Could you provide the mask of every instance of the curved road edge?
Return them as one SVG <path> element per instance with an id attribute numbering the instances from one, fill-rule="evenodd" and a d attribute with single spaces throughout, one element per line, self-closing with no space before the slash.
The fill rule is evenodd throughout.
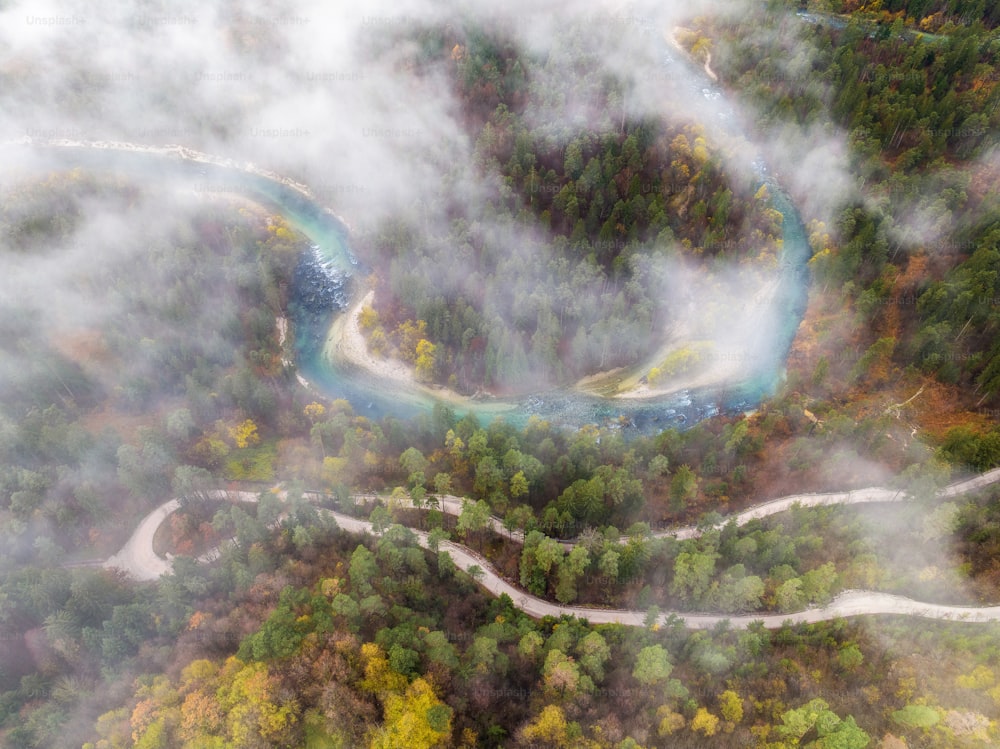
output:
<path id="1" fill-rule="evenodd" d="M 949 621 L 980 622 L 1000 621 L 1000 605 L 984 607 L 946 605 L 921 602 L 901 596 L 873 591 L 854 590 L 842 592 L 827 605 L 786 614 L 736 614 L 732 615 L 670 611 L 659 613 L 658 622 L 663 625 L 677 620 L 690 629 L 710 629 L 724 622 L 739 629 L 760 621 L 766 628 L 778 628 L 787 623 L 812 623 L 846 617 L 876 615 L 902 615 Z M 569 615 L 586 619 L 594 624 L 615 623 L 631 626 L 645 626 L 648 613 L 640 610 L 593 608 L 558 604 L 535 596 L 515 586 L 500 575 L 490 562 L 467 547 L 452 541 L 439 543 L 439 551 L 447 552 L 458 567 L 467 572 L 475 566 L 481 571 L 473 577 L 494 596 L 508 595 L 518 609 L 533 617 Z M 159 557 L 153 549 L 153 538 L 160 525 L 182 505 L 179 499 L 172 499 L 159 506 L 146 516 L 120 551 L 104 562 L 104 568 L 118 568 L 138 581 L 153 581 L 172 570 L 172 560 Z M 792 495 L 765 502 L 731 517 L 739 526 L 753 519 L 783 512 L 796 505 L 806 506 L 901 501 L 909 498 L 904 491 L 880 487 L 870 487 L 846 492 Z M 940 497 L 955 497 L 1000 481 L 999 468 L 972 478 L 956 482 L 938 492 Z M 343 531 L 376 535 L 371 522 L 320 507 L 321 512 L 330 515 Z M 258 501 L 259 493 L 220 490 L 208 493 L 211 499 L 250 502 Z M 439 498 L 440 510 L 455 515 L 460 514 L 465 499 L 447 495 Z M 654 534 L 659 537 L 693 538 L 701 532 L 697 528 L 686 527 Z M 427 532 L 410 529 L 421 546 L 428 548 L 430 544 Z M 506 532 L 501 520 L 491 515 L 490 526 L 496 532 Z M 199 557 L 199 561 L 208 561 L 218 557 L 218 548 Z M 355 500 L 370 499 L 372 495 L 355 495 Z"/>

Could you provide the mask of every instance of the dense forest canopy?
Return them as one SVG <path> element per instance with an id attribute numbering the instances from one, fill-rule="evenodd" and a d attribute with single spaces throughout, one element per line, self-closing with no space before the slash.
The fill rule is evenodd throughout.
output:
<path id="1" fill-rule="evenodd" d="M 378 283 L 374 309 L 366 321 L 371 347 L 379 354 L 394 353 L 416 365 L 421 379 L 451 384 L 463 391 L 535 388 L 634 363 L 662 343 L 687 311 L 681 288 L 691 280 L 683 265 L 688 261 L 710 277 L 703 286 L 724 285 L 723 295 L 762 285 L 777 261 L 781 240 L 781 214 L 774 210 L 759 182 L 726 174 L 723 156 L 696 122 L 670 124 L 654 119 L 637 119 L 628 112 L 629 84 L 601 71 L 587 27 L 577 25 L 563 32 L 541 60 L 493 31 L 472 26 L 463 33 L 426 32 L 414 64 L 420 69 L 446 66 L 475 146 L 472 160 L 486 192 L 470 202 L 465 195 L 446 197 L 451 224 L 436 231 L 415 219 L 384 226 L 366 248 L 378 259 Z M 563 82 L 571 75 L 576 82 L 570 96 Z M 731 264 L 739 268 L 731 279 L 722 268 Z M 426 343 L 423 357 L 415 349 L 421 339 Z"/>
<path id="2" fill-rule="evenodd" d="M 976 747 L 997 744 L 1000 661 L 996 625 L 864 617 L 808 625 L 686 630 L 683 614 L 780 615 L 826 604 L 847 588 L 881 591 L 937 603 L 981 605 L 999 601 L 1000 495 L 995 488 L 951 497 L 937 491 L 962 474 L 1000 466 L 1000 227 L 997 222 L 997 9 L 983 0 L 751 3 L 727 14 L 703 3 L 665 24 L 679 54 L 711 72 L 809 225 L 811 296 L 779 390 L 753 413 L 720 415 L 687 428 L 629 440 L 620 428 L 563 429 L 536 416 L 521 427 L 457 413 L 442 403 L 412 420 L 368 418 L 365 404 L 328 399 L 295 379 L 293 295 L 311 248 L 291 224 L 241 195 L 88 170 L 0 167 L 0 713 L 0 740 L 8 747 L 593 747 Z M 520 25 L 466 13 L 413 19 L 367 16 L 355 52 L 368 68 L 298 72 L 316 86 L 285 91 L 256 67 L 251 89 L 221 87 L 229 59 L 281 69 L 283 55 L 310 49 L 309 26 L 271 7 L 220 21 L 209 38 L 235 56 L 214 58 L 181 88 L 153 76 L 138 87 L 154 119 L 163 105 L 190 137 L 234 146 L 246 110 L 258 131 L 294 133 L 252 109 L 280 89 L 283 113 L 316 99 L 361 100 L 349 83 L 446 102 L 444 152 L 389 134 L 365 158 L 428 150 L 429 171 L 400 158 L 384 182 L 386 209 L 352 237 L 374 276 L 375 303 L 360 314 L 371 352 L 405 358 L 421 381 L 499 393 L 572 382 L 584 375 L 646 360 L 673 334 L 708 341 L 741 319 L 740 295 L 771 280 L 784 240 L 772 195 L 739 163 L 739 140 L 689 111 L 663 117 L 641 100 L 648 92 L 608 56 L 607 35 L 639 39 L 640 22 L 594 16 L 559 25 L 543 45 Z M 645 626 L 593 625 L 578 617 L 530 619 L 510 597 L 491 598 L 446 550 L 455 540 L 521 590 L 558 603 L 645 611 Z M 174 559 L 171 573 L 150 584 L 101 567 L 150 511 L 176 496 L 181 502 L 152 538 L 153 553 Z M 794 509 L 740 525 L 724 518 L 772 496 L 881 485 L 906 493 L 907 502 Z M 75 75 L 46 91 L 49 105 L 82 117 L 114 110 L 117 79 Z M 25 45 L 0 64 L 6 113 L 39 107 Z M 266 158 L 327 164 L 341 152 L 283 135 L 251 142 Z M 372 184 L 317 182 L 315 192 L 360 210 Z M 337 528 L 325 509 L 372 521 L 374 533 L 358 536 Z M 133 21 L 131 30 L 177 26 L 204 42 L 185 16 Z M 400 208 L 390 190 L 416 173 L 424 177 Z M 685 523 L 700 530 L 683 540 L 661 532 Z M 219 546 L 212 564 L 196 558 Z"/>
<path id="3" fill-rule="evenodd" d="M 807 129 L 829 116 L 846 131 L 852 163 L 865 197 L 845 206 L 826 224 L 819 215 L 811 226 L 816 279 L 826 287 L 839 286 L 854 299 L 860 312 L 858 332 L 869 344 L 891 340 L 892 359 L 900 368 L 911 364 L 948 382 L 959 383 L 978 408 L 995 402 L 998 397 L 992 315 L 997 308 L 990 266 L 996 231 L 995 159 L 998 90 L 995 72 L 998 52 L 995 36 L 976 23 L 955 28 L 942 38 L 909 40 L 887 28 L 874 34 L 862 19 L 842 25 L 803 24 L 785 15 L 770 16 L 773 26 L 804 39 L 810 48 L 811 69 L 776 68 L 776 61 L 761 56 L 759 43 L 733 25 L 719 31 L 733 43 L 722 46 L 713 63 L 761 105 L 760 126 L 778 132 L 787 126 Z"/>
<path id="4" fill-rule="evenodd" d="M 941 30 L 947 25 L 949 30 L 978 21 L 988 28 L 994 28 L 1000 21 L 1000 9 L 986 0 L 878 0 L 866 2 L 862 0 L 835 0 L 816 4 L 844 13 L 870 14 L 890 22 L 899 18 L 911 25 L 918 25 L 921 30 L 933 32 Z"/>

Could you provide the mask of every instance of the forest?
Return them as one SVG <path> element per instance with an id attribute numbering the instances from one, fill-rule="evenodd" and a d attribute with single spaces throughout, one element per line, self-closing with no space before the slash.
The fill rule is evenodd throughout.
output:
<path id="1" fill-rule="evenodd" d="M 884 23 L 891 23 L 898 20 L 927 32 L 949 31 L 979 21 L 987 28 L 992 29 L 1000 22 L 1000 10 L 984 0 L 876 0 L 872 3 L 861 0 L 848 0 L 841 2 L 833 0 L 828 2 L 814 3 L 822 9 L 851 14 L 861 17 L 873 17 Z"/>
<path id="2" fill-rule="evenodd" d="M 889 29 L 872 36 L 860 20 L 843 27 L 801 24 L 797 30 L 812 46 L 814 71 L 803 77 L 776 68 L 736 25 L 718 30 L 730 43 L 722 46 L 714 61 L 728 79 L 739 83 L 761 106 L 760 126 L 768 130 L 791 122 L 804 127 L 827 115 L 847 131 L 856 175 L 872 198 L 868 205 L 846 205 L 831 227 L 814 218 L 810 233 L 815 254 L 811 262 L 818 283 L 840 287 L 855 305 L 858 335 L 864 337 L 862 345 L 880 345 L 900 369 L 911 365 L 976 396 L 975 408 L 988 407 L 997 397 L 995 330 L 995 279 L 990 269 L 996 258 L 996 197 L 980 158 L 996 145 L 997 49 L 993 37 L 980 22 L 963 25 L 944 38 L 911 43 Z M 924 230 L 916 236 L 906 228 L 908 216 L 919 213 Z M 766 15 L 759 19 L 788 29 L 794 18 Z"/>
<path id="3" fill-rule="evenodd" d="M 688 53 L 709 49 L 722 86 L 752 106 L 765 141 L 828 122 L 844 131 L 857 194 L 825 217 L 801 185 L 788 185 L 807 222 L 813 251 L 809 305 L 778 393 L 754 410 L 648 436 L 592 425 L 570 430 L 534 416 L 521 428 L 498 418 L 487 423 L 442 404 L 411 420 L 368 418 L 363 407 L 302 387 L 291 363 L 295 331 L 282 332 L 308 240 L 269 209 L 229 194 L 194 200 L 181 186 L 61 168 L 0 184 L 0 253 L 15 273 L 25 258 L 53 258 L 74 269 L 72 300 L 0 296 L 0 740 L 3 746 L 114 749 L 173 747 L 765 747 L 981 747 L 1000 741 L 1000 652 L 997 625 L 877 616 L 802 625 L 694 630 L 660 612 L 787 613 L 822 605 L 847 589 L 877 590 L 937 603 L 988 605 L 1000 601 L 1000 490 L 943 498 L 937 491 L 957 478 L 1000 466 L 1000 355 L 995 140 L 998 116 L 996 11 L 980 0 L 805 3 L 828 22 L 803 22 L 797 2 L 756 6 L 742 19 L 691 18 Z M 633 363 L 655 348 L 671 304 L 658 297 L 660 260 L 679 257 L 710 275 L 725 262 L 756 278 L 772 270 L 781 247 L 780 222 L 764 190 L 724 169 L 724 144 L 697 122 L 670 123 L 626 117 L 627 84 L 601 71 L 579 28 L 568 28 L 545 59 L 472 22 L 416 30 L 405 68 L 416 77 L 445 69 L 489 193 L 467 201 L 442 191 L 453 221 L 442 230 L 405 215 L 358 239 L 358 251 L 375 269 L 375 304 L 361 314 L 370 349 L 410 361 L 420 379 L 466 391 L 512 392 Z M 441 548 L 421 548 L 411 528 L 464 544 L 521 589 L 559 603 L 646 610 L 647 626 L 595 625 L 584 618 L 529 618 L 507 597 L 493 598 Z M 155 551 L 173 558 L 172 572 L 149 584 L 102 567 L 147 513 L 175 496 L 182 503 L 153 539 Z M 802 507 L 738 526 L 727 517 L 778 495 L 874 486 L 905 490 L 913 499 L 889 505 Z M 97 209 L 149 228 L 138 247 L 101 232 L 103 264 L 86 263 Z M 559 81 L 569 76 L 600 119 L 575 119 Z M 336 527 L 323 508 L 371 520 L 378 531 L 360 536 Z M 791 64 L 777 44 L 795 38 L 811 64 Z M 217 489 L 259 493 L 256 504 L 219 499 Z M 686 524 L 702 531 L 684 541 L 661 533 Z M 777 148 L 767 156 L 781 175 L 793 172 Z M 446 496 L 465 500 L 457 517 L 440 509 Z M 213 564 L 196 558 L 222 544 Z"/>
<path id="4" fill-rule="evenodd" d="M 426 202 L 445 201 L 452 224 L 442 233 L 396 220 L 379 229 L 362 250 L 378 260 L 375 302 L 364 321 L 370 348 L 378 355 L 392 354 L 414 365 L 418 378 L 469 393 L 484 389 L 500 393 L 572 382 L 582 376 L 635 363 L 664 340 L 664 330 L 679 305 L 664 293 L 665 258 L 685 258 L 710 277 L 723 261 L 736 260 L 747 277 L 765 276 L 776 264 L 781 242 L 781 215 L 770 204 L 766 189 L 747 178 L 734 179 L 725 172 L 720 154 L 697 121 L 674 125 L 627 116 L 627 83 L 594 71 L 600 70 L 583 27 L 567 29 L 546 59 L 534 59 L 501 35 L 475 27 L 463 32 L 424 31 L 415 67 L 434 70 L 445 59 L 474 148 L 473 165 L 489 191 L 476 202 L 459 202 L 447 196 L 428 196 Z M 601 119 L 592 123 L 576 112 L 581 101 Z M 569 98 L 562 82 L 571 74 L 577 82 Z"/>

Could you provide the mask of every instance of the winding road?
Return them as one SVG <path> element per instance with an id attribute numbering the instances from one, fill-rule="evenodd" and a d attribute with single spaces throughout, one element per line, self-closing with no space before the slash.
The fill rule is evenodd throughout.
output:
<path id="1" fill-rule="evenodd" d="M 898 614 L 938 619 L 984 622 L 1000 620 L 1000 607 L 964 607 L 924 603 L 898 596 L 869 591 L 846 591 L 826 606 L 789 614 L 767 615 L 754 614 L 737 616 L 665 612 L 660 615 L 661 623 L 677 616 L 688 628 L 709 628 L 727 620 L 732 626 L 747 626 L 753 622 L 761 622 L 768 627 L 777 627 L 786 622 L 813 622 L 850 616 L 882 614 Z M 465 546 L 452 542 L 442 542 L 439 549 L 449 553 L 456 565 L 466 571 L 478 566 L 480 572 L 474 575 L 484 587 L 495 595 L 508 594 L 520 610 L 532 616 L 558 616 L 566 614 L 585 618 L 594 623 L 619 623 L 636 626 L 643 625 L 648 614 L 642 611 L 564 606 L 530 595 L 504 579 L 488 561 Z M 130 143 L 56 140 L 34 143 L 30 137 L 0 145 L 144 153 L 239 172 L 265 179 L 290 190 L 306 200 L 314 201 L 314 196 L 306 186 L 248 164 L 217 158 L 180 146 L 154 147 Z M 157 528 L 182 505 L 180 499 L 173 499 L 159 506 L 143 519 L 122 549 L 102 563 L 104 567 L 120 569 L 136 580 L 153 581 L 172 571 L 173 559 L 161 557 L 154 552 L 153 541 Z M 850 491 L 821 494 L 802 494 L 779 498 L 748 509 L 730 518 L 738 524 L 786 511 L 796 505 L 812 506 L 902 501 L 909 498 L 903 491 L 883 487 L 872 487 Z M 951 485 L 939 493 L 941 497 L 953 497 L 1000 481 L 1000 468 L 969 480 Z M 332 516 L 343 530 L 356 533 L 374 533 L 371 522 L 323 509 Z M 248 502 L 257 501 L 259 495 L 249 492 L 216 491 L 209 494 L 213 499 Z M 655 537 L 695 538 L 701 531 L 694 527 L 683 527 L 654 533 Z M 463 500 L 456 497 L 440 497 L 440 509 L 451 514 L 460 514 Z M 490 525 L 493 530 L 502 533 L 506 531 L 500 518 L 491 517 Z M 429 546 L 428 535 L 420 531 L 413 531 L 422 546 Z M 219 556 L 219 549 L 214 549 L 198 559 L 208 562 Z M 523 535 L 515 531 L 512 536 L 517 538 Z M 706 64 L 707 74 L 714 76 Z"/>
<path id="2" fill-rule="evenodd" d="M 766 628 L 777 628 L 787 623 L 810 623 L 846 617 L 884 614 L 913 616 L 931 619 L 971 622 L 1000 622 L 1000 606 L 978 607 L 933 604 L 875 591 L 854 590 L 843 592 L 827 605 L 793 613 L 730 615 L 668 611 L 660 613 L 658 621 L 662 624 L 680 620 L 689 629 L 709 629 L 724 621 L 739 629 L 760 621 Z M 480 568 L 473 576 L 493 595 L 507 594 L 520 610 L 533 617 L 570 615 L 586 619 L 592 623 L 617 623 L 632 626 L 644 626 L 647 616 L 646 611 L 561 605 L 530 594 L 504 579 L 488 560 L 467 547 L 451 541 L 439 543 L 439 551 L 447 552 L 458 567 L 467 572 L 474 567 Z M 120 569 L 136 580 L 153 581 L 172 570 L 172 560 L 158 556 L 153 549 L 153 539 L 157 529 L 181 504 L 180 499 L 173 499 L 156 508 L 143 519 L 122 549 L 103 563 L 103 567 Z M 882 487 L 871 487 L 844 492 L 798 494 L 779 498 L 757 505 L 727 519 L 742 525 L 752 520 L 784 512 L 795 506 L 803 507 L 901 501 L 910 499 L 904 491 Z M 959 496 L 1000 482 L 999 468 L 972 478 L 951 484 L 937 493 L 943 498 Z M 340 528 L 348 532 L 375 534 L 371 522 L 326 509 L 320 509 L 335 520 Z M 257 502 L 259 493 L 219 490 L 208 494 L 211 499 L 247 502 Z M 439 509 L 453 515 L 460 515 L 465 499 L 447 495 L 439 498 Z M 652 534 L 656 537 L 694 538 L 700 530 L 690 526 Z M 430 548 L 428 533 L 412 529 L 421 547 Z M 490 527 L 498 533 L 507 532 L 499 518 L 491 516 Z M 218 557 L 220 549 L 214 549 L 199 557 L 199 561 L 208 562 Z M 372 499 L 372 495 L 354 495 L 355 502 Z M 512 537 L 522 537 L 518 531 Z"/>

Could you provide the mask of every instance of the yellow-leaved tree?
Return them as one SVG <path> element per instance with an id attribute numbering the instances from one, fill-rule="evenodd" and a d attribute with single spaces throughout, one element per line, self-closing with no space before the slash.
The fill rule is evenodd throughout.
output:
<path id="1" fill-rule="evenodd" d="M 528 724 L 522 731 L 524 739 L 544 747 L 556 747 L 560 749 L 570 746 L 570 737 L 568 731 L 569 726 L 564 711 L 557 705 L 547 705 L 535 720 Z"/>
<path id="2" fill-rule="evenodd" d="M 415 360 L 415 375 L 418 380 L 424 382 L 429 382 L 433 380 L 436 366 L 436 351 L 437 347 L 431 342 L 425 339 L 420 339 L 417 344 L 415 350 L 416 355 Z"/>
<path id="3" fill-rule="evenodd" d="M 703 707 L 699 707 L 690 723 L 690 729 L 695 732 L 702 733 L 707 737 L 713 736 L 718 730 L 719 722 L 719 718 Z"/>
<path id="4" fill-rule="evenodd" d="M 228 432 L 237 447 L 242 449 L 259 443 L 260 439 L 257 426 L 253 420 L 249 419 L 245 419 L 244 421 L 234 426 L 229 428 Z"/>
<path id="5" fill-rule="evenodd" d="M 403 694 L 391 693 L 386 696 L 384 707 L 385 724 L 374 735 L 370 745 L 372 749 L 395 749 L 400 746 L 409 749 L 430 749 L 445 745 L 450 741 L 452 728 L 452 710 L 436 696 L 430 684 L 424 678 L 417 678 L 408 686 Z"/>
<path id="6" fill-rule="evenodd" d="M 426 337 L 427 323 L 423 320 L 406 320 L 398 326 L 394 332 L 400 356 L 412 364 L 415 360 L 416 356 L 416 348 L 419 341 Z"/>
<path id="7" fill-rule="evenodd" d="M 744 713 L 742 700 L 737 692 L 731 690 L 726 690 L 718 696 L 719 707 L 723 718 L 726 722 L 723 728 L 727 733 L 735 730 L 735 725 L 739 723 L 743 718 Z"/>
<path id="8" fill-rule="evenodd" d="M 279 695 L 280 681 L 270 673 L 266 664 L 257 662 L 245 663 L 231 656 L 226 662 L 219 679 L 220 685 L 217 694 L 219 704 L 225 716 L 227 738 L 231 746 L 240 747 L 259 746 L 260 739 L 278 745 L 286 743 L 298 719 L 299 706 L 294 699 L 282 699 Z"/>
<path id="9" fill-rule="evenodd" d="M 377 643 L 365 643 L 361 648 L 361 653 L 365 664 L 364 679 L 358 684 L 362 689 L 375 695 L 385 702 L 389 694 L 399 694 L 405 689 L 407 681 L 405 676 L 393 670 L 382 648 Z"/>
<path id="10" fill-rule="evenodd" d="M 657 735 L 662 738 L 671 735 L 684 728 L 686 724 L 685 718 L 681 714 L 674 711 L 668 705 L 664 705 L 657 709 L 656 716 L 659 721 L 657 729 Z"/>
<path id="11" fill-rule="evenodd" d="M 366 304 L 361 308 L 358 318 L 358 322 L 361 329 L 367 331 L 371 331 L 378 325 L 379 319 L 378 314 L 374 308 L 370 305 Z"/>
<path id="12" fill-rule="evenodd" d="M 326 413 L 326 409 L 324 405 L 317 402 L 312 402 L 303 408 L 304 416 L 307 416 L 310 420 L 314 422 L 320 418 Z"/>

